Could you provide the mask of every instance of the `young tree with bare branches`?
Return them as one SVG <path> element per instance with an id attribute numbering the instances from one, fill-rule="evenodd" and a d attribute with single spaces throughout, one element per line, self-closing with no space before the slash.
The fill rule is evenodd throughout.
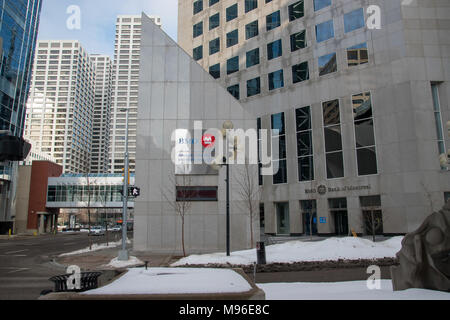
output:
<path id="1" fill-rule="evenodd" d="M 174 210 L 181 219 L 181 243 L 183 252 L 183 256 L 186 257 L 185 240 L 185 220 L 186 216 L 189 212 L 192 206 L 192 202 L 188 199 L 192 198 L 193 192 L 191 188 L 191 178 L 187 175 L 170 175 L 169 178 L 173 187 L 170 192 L 163 192 L 163 196 L 167 202 Z M 170 199 L 168 195 L 173 195 L 173 189 L 175 189 L 175 196 Z"/>
<path id="2" fill-rule="evenodd" d="M 236 181 L 238 185 L 238 192 L 240 196 L 244 201 L 247 213 L 249 217 L 250 221 L 251 248 L 254 248 L 255 243 L 254 238 L 254 231 L 253 224 L 255 220 L 258 216 L 258 211 L 259 207 L 255 202 L 259 202 L 261 194 L 258 181 L 254 178 L 258 176 L 257 166 L 250 166 L 249 164 L 245 164 L 236 177 Z"/>

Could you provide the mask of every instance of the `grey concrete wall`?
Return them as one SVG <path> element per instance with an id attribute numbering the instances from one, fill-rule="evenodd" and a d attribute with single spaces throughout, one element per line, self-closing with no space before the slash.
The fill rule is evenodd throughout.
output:
<path id="1" fill-rule="evenodd" d="M 305 16 L 290 23 L 287 17 L 287 8 L 294 0 L 273 1 L 267 4 L 262 0 L 258 2 L 258 9 L 243 15 L 244 3 L 239 1 L 239 18 L 227 23 L 224 16 L 226 8 L 236 1 L 225 0 L 210 8 L 205 0 L 203 12 L 192 16 L 192 1 L 179 1 L 179 42 L 191 56 L 193 47 L 204 44 L 204 58 L 198 62 L 207 70 L 212 64 L 221 63 L 221 77 L 218 81 L 227 86 L 239 83 L 241 90 L 241 103 L 246 110 L 263 119 L 263 128 L 270 128 L 270 114 L 285 112 L 287 123 L 288 184 L 273 186 L 271 177 L 265 178 L 263 190 L 267 233 L 276 233 L 277 228 L 274 202 L 289 202 L 291 233 L 302 233 L 303 229 L 299 205 L 300 200 L 317 199 L 318 216 L 327 218 L 328 224 L 318 224 L 320 234 L 334 233 L 333 216 L 329 213 L 328 198 L 347 197 L 350 230 L 363 233 L 362 214 L 358 197 L 369 195 L 381 195 L 385 233 L 405 233 L 416 229 L 427 215 L 444 205 L 444 192 L 450 191 L 450 172 L 440 169 L 431 90 L 431 83 L 438 82 L 442 122 L 444 126 L 450 117 L 450 1 L 413 0 L 409 5 L 402 5 L 403 0 L 333 0 L 331 7 L 314 12 L 311 1 L 305 1 Z M 370 176 L 357 176 L 354 126 L 352 116 L 351 95 L 370 91 L 373 106 L 378 168 L 378 174 Z M 340 99 L 345 174 L 345 178 L 328 180 L 326 174 L 321 102 Z M 298 183 L 295 126 L 295 108 L 312 106 L 315 182 Z M 362 7 L 366 9 L 370 5 L 378 5 L 381 9 L 382 28 L 378 30 L 363 28 L 348 33 L 344 32 L 343 14 Z M 367 41 L 370 63 L 352 67 L 347 66 L 346 48 Z M 316 188 L 320 185 L 331 187 L 371 185 L 371 190 L 346 192 L 330 192 L 312 197 L 305 194 L 305 189 Z M 337 52 L 337 72 L 323 76 L 318 74 L 318 57 L 332 52 Z M 333 18 L 335 38 L 317 44 L 315 38 L 315 25 Z M 308 60 L 311 80 L 292 85 L 291 65 Z M 294 52 L 289 51 L 289 35 L 305 29 L 308 47 Z M 285 87 L 268 92 L 267 73 L 283 68 Z M 283 57 L 268 61 L 266 44 L 280 38 L 283 44 Z M 265 29 L 265 16 L 281 9 L 282 26 L 268 32 Z M 261 48 L 261 62 L 257 67 L 245 68 L 245 53 L 257 47 Z M 261 76 L 261 94 L 246 98 L 246 80 Z M 226 60 L 236 55 L 240 56 L 240 71 L 226 77 Z M 245 24 L 259 20 L 259 36 L 245 41 Z M 239 44 L 228 49 L 225 45 L 225 34 L 235 28 L 239 29 Z M 221 36 L 221 53 L 208 56 L 208 41 Z M 208 16 L 221 11 L 221 26 L 213 31 L 208 31 Z M 204 35 L 192 39 L 192 24 L 204 20 Z M 446 149 L 450 149 L 450 140 L 444 128 Z"/>
<path id="2" fill-rule="evenodd" d="M 137 138 L 136 185 L 141 187 L 141 196 L 135 200 L 135 223 L 134 250 L 181 254 L 181 220 L 173 205 L 175 198 L 175 166 L 171 159 L 172 146 L 171 136 L 175 129 L 193 129 L 194 121 L 199 120 L 203 121 L 203 128 L 221 128 L 224 121 L 232 120 L 236 128 L 256 128 L 256 118 L 244 110 L 236 100 L 171 39 L 147 17 L 143 15 L 142 31 Z M 217 202 L 203 202 L 193 203 L 186 216 L 185 233 L 186 248 L 188 253 L 225 251 L 225 170 L 221 169 L 218 175 L 206 176 L 192 176 L 190 184 L 197 186 L 219 186 L 219 198 Z M 250 248 L 250 220 L 246 212 L 243 199 L 239 195 L 237 184 L 239 176 L 239 166 L 232 166 L 231 189 L 231 246 L 232 250 Z M 256 240 L 260 236 L 254 220 Z"/>

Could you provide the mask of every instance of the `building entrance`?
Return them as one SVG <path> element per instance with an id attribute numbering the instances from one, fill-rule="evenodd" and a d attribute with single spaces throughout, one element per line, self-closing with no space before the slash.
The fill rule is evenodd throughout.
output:
<path id="1" fill-rule="evenodd" d="M 276 203 L 277 223 L 277 234 L 282 235 L 288 235 L 290 234 L 289 213 L 289 204 L 287 203 Z"/>

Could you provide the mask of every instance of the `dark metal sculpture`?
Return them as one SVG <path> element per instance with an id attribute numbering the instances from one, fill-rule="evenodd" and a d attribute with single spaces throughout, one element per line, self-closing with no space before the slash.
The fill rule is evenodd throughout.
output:
<path id="1" fill-rule="evenodd" d="M 419 228 L 415 231 L 406 235 L 402 242 L 402 248 L 397 254 L 397 258 L 400 264 L 399 266 L 391 267 L 391 274 L 394 291 L 403 290 L 411 288 L 419 288 L 446 291 L 450 292 L 450 202 L 448 202 L 443 209 L 428 216 Z"/>

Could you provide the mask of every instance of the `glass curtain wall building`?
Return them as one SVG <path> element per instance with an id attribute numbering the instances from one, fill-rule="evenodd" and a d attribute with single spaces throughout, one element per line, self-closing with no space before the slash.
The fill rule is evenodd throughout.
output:
<path id="1" fill-rule="evenodd" d="M 22 139 L 24 128 L 25 114 L 32 69 L 42 1 L 38 0 L 1 0 L 0 5 L 0 128 L 0 135 L 11 135 Z M 10 162 L 0 162 L 0 234 L 4 228 L 8 228 L 14 212 L 13 202 L 15 191 L 14 177 L 18 164 Z"/>

